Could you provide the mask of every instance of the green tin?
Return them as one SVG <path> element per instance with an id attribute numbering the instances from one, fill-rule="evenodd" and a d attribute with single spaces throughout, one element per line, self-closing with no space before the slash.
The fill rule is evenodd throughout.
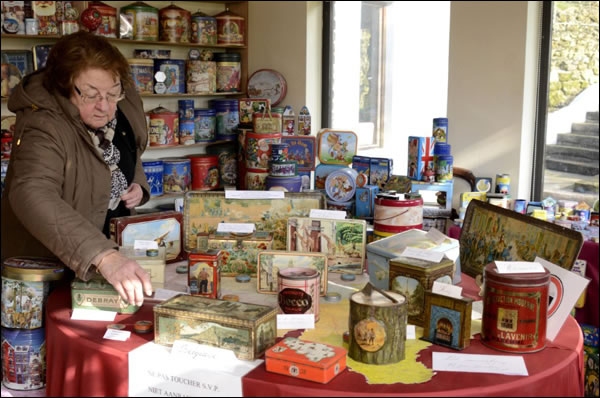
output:
<path id="1" fill-rule="evenodd" d="M 85 309 L 92 310 L 115 311 L 120 314 L 132 314 L 138 311 L 140 307 L 125 303 L 118 293 L 110 283 L 100 276 L 96 276 L 86 282 L 76 278 L 71 284 L 72 309 Z"/>

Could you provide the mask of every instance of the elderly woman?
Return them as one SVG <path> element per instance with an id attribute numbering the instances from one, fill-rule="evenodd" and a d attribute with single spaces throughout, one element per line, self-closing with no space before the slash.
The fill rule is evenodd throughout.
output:
<path id="1" fill-rule="evenodd" d="M 142 305 L 144 294 L 153 294 L 149 276 L 138 264 L 119 253 L 115 242 L 109 240 L 109 220 L 114 217 L 130 215 L 130 209 L 148 201 L 149 190 L 140 158 L 148 140 L 142 102 L 133 85 L 128 64 L 123 55 L 104 38 L 83 31 L 62 38 L 52 48 L 45 68 L 25 77 L 9 98 L 8 108 L 17 114 L 14 143 L 1 205 L 2 225 L 1 252 L 2 260 L 14 256 L 56 256 L 82 279 L 87 280 L 96 272 L 102 274 L 128 302 Z"/>

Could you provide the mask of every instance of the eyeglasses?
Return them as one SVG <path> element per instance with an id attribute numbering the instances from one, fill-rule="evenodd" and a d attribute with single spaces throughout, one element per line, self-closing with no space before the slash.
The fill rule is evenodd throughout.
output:
<path id="1" fill-rule="evenodd" d="M 83 94 L 79 88 L 75 86 L 73 86 L 76 92 L 81 98 L 83 103 L 88 104 L 95 104 L 105 99 L 109 103 L 113 104 L 117 103 L 125 98 L 125 94 L 121 88 L 120 94 L 107 93 L 104 97 L 98 93 L 90 96 L 90 95 Z"/>

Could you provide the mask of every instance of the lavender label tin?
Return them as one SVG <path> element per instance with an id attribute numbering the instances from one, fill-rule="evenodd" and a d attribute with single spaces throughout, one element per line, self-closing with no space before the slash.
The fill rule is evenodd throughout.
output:
<path id="1" fill-rule="evenodd" d="M 45 332 L 44 328 L 28 330 L 14 329 L 10 329 L 2 327 L 1 331 L 2 363 L 2 383 L 5 387 L 16 390 L 35 390 L 45 387 L 45 371 L 46 365 L 45 350 Z"/>

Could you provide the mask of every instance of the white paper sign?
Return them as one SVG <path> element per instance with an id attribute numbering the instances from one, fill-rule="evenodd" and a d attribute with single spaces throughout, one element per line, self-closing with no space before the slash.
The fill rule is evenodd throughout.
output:
<path id="1" fill-rule="evenodd" d="M 167 300 L 180 294 L 188 294 L 185 292 L 176 291 L 160 288 L 156 288 L 154 294 L 154 295 L 150 298 L 158 301 L 162 301 Z"/>
<path id="2" fill-rule="evenodd" d="M 416 339 L 416 329 L 415 325 L 409 325 L 411 324 L 407 325 L 407 330 L 406 339 Z"/>
<path id="3" fill-rule="evenodd" d="M 234 190 L 226 190 L 225 195 L 226 199 L 282 199 L 285 197 L 283 191 L 256 191 Z"/>
<path id="4" fill-rule="evenodd" d="M 482 319 L 483 309 L 483 300 L 479 300 L 472 303 L 472 308 L 471 319 L 473 320 L 477 320 Z"/>
<path id="5" fill-rule="evenodd" d="M 158 249 L 158 244 L 156 241 L 150 240 L 135 240 L 134 243 L 134 250 L 143 250 L 154 249 Z"/>
<path id="6" fill-rule="evenodd" d="M 440 371 L 487 373 L 511 375 L 528 376 L 528 372 L 524 360 L 522 356 L 479 355 L 477 354 L 464 354 L 454 353 L 432 352 L 432 366 L 433 370 Z"/>
<path id="7" fill-rule="evenodd" d="M 443 259 L 445 253 L 431 251 L 412 247 L 408 247 L 402 252 L 401 256 L 419 259 L 428 261 L 438 263 Z"/>
<path id="8" fill-rule="evenodd" d="M 107 339 L 121 341 L 125 341 L 130 338 L 131 333 L 130 331 L 113 329 L 108 329 L 103 337 L 105 339 Z"/>
<path id="9" fill-rule="evenodd" d="M 496 261 L 495 264 L 496 264 L 497 272 L 501 274 L 512 273 L 544 273 L 545 271 L 544 267 L 538 262 L 514 261 L 510 261 L 506 262 L 502 261 Z"/>
<path id="10" fill-rule="evenodd" d="M 425 236 L 432 241 L 438 245 L 444 242 L 444 241 L 449 238 L 441 232 L 435 228 L 431 228 L 426 234 Z"/>
<path id="11" fill-rule="evenodd" d="M 346 217 L 346 213 L 345 211 L 335 210 L 313 209 L 311 209 L 310 212 L 309 217 L 312 218 L 318 218 L 333 219 L 344 220 Z"/>
<path id="12" fill-rule="evenodd" d="M 233 351 L 224 349 L 182 340 L 176 340 L 172 346 L 171 355 L 175 360 L 180 360 L 203 361 L 210 364 L 210 369 L 213 371 L 227 372 L 227 373 L 243 371 L 247 372 L 262 363 L 262 360 L 253 361 L 247 361 L 239 360 L 235 355 Z"/>
<path id="13" fill-rule="evenodd" d="M 543 265 L 551 274 L 549 293 L 550 298 L 547 323 L 546 334 L 547 339 L 554 340 L 578 299 L 581 294 L 589 284 L 590 280 L 538 257 L 534 260 Z"/>
<path id="14" fill-rule="evenodd" d="M 245 233 L 250 234 L 254 232 L 255 228 L 255 223 L 219 223 L 217 229 L 217 233 L 238 233 L 242 234 Z"/>
<path id="15" fill-rule="evenodd" d="M 277 329 L 314 329 L 314 314 L 277 314 Z"/>
<path id="16" fill-rule="evenodd" d="M 438 294 L 459 299 L 462 298 L 462 287 L 434 281 L 432 289 L 432 292 Z"/>
<path id="17" fill-rule="evenodd" d="M 72 311 L 71 319 L 74 320 L 99 321 L 114 321 L 117 313 L 114 311 L 108 311 L 85 309 L 77 308 Z"/>

